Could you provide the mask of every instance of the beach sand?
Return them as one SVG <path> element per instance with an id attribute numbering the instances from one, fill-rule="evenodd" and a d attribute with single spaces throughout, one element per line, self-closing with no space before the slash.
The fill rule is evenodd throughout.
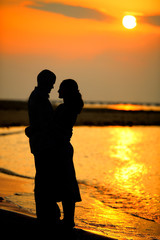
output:
<path id="1" fill-rule="evenodd" d="M 46 228 L 40 230 L 36 220 L 36 216 L 33 214 L 27 212 L 23 209 L 17 206 L 6 199 L 6 197 L 15 194 L 19 192 L 24 192 L 28 193 L 33 191 L 33 180 L 29 179 L 25 179 L 19 178 L 12 176 L 8 176 L 0 172 L 0 215 L 1 229 L 1 234 L 5 233 L 5 237 L 16 237 L 16 239 L 22 239 L 22 237 L 26 239 L 30 237 L 38 238 L 42 236 L 41 234 L 45 235 L 45 237 L 51 237 L 56 240 L 63 240 L 67 239 L 78 240 L 114 240 L 113 238 L 105 237 L 107 236 L 100 235 L 95 232 L 75 228 L 74 233 L 69 239 L 67 234 L 60 235 L 61 229 L 59 230 L 60 232 L 55 232 L 56 230 L 50 227 Z"/>
<path id="2" fill-rule="evenodd" d="M 119 125 L 120 126 L 149 125 L 155 125 L 159 126 L 160 124 L 160 111 L 155 111 L 151 110 L 147 111 L 141 110 L 132 111 L 118 110 L 110 109 L 102 106 L 100 107 L 88 107 L 88 105 L 85 105 L 84 108 L 81 113 L 78 117 L 76 123 L 77 126 L 83 125 L 92 126 L 115 126 Z M 0 126 L 2 127 L 17 126 L 25 126 L 29 125 L 28 111 L 27 106 L 27 102 L 15 101 L 4 101 L 0 100 Z M 57 107 L 53 104 L 53 108 Z"/>
<path id="3" fill-rule="evenodd" d="M 62 230 L 60 228 L 57 233 L 49 219 L 51 225 L 47 228 L 43 228 L 37 225 L 36 219 L 36 215 L 30 213 L 26 211 L 18 206 L 7 200 L 7 196 L 13 195 L 17 193 L 24 192 L 26 193 L 33 192 L 34 183 L 34 179 L 25 179 L 17 177 L 11 176 L 6 175 L 0 172 L 0 212 L 1 234 L 5 233 L 4 236 L 8 238 L 25 239 L 31 238 L 31 237 L 36 239 L 43 236 L 46 239 L 50 239 L 51 237 L 56 240 L 63 240 L 67 239 L 74 240 L 112 240 L 116 239 L 121 240 L 135 239 L 133 238 L 124 238 L 123 233 L 121 237 L 115 238 L 111 238 L 107 235 L 108 236 L 101 235 L 101 233 L 97 231 L 93 231 L 84 227 L 83 229 L 76 227 L 74 231 L 74 236 L 73 234 L 72 238 L 68 236 L 66 232 L 62 237 L 61 234 Z M 127 227 L 129 232 L 130 221 L 136 220 L 135 224 L 138 224 L 142 234 L 145 238 L 146 230 L 153 229 L 158 237 L 158 229 L 159 225 L 154 222 L 147 221 L 142 219 L 136 218 L 121 212 L 122 213 L 118 212 L 120 213 L 122 222 L 126 217 L 126 225 L 128 221 Z M 114 219 L 114 217 L 111 213 L 110 217 Z M 153 239 L 157 240 L 160 239 L 156 237 Z"/>

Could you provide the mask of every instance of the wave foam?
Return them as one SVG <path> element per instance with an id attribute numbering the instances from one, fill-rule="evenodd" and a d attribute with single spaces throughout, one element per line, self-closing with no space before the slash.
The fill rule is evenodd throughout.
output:
<path id="1" fill-rule="evenodd" d="M 10 170 L 4 168 L 0 168 L 0 173 L 1 173 L 13 176 L 24 178 L 30 179 L 34 179 L 34 177 L 32 177 L 20 174 L 14 172 Z"/>

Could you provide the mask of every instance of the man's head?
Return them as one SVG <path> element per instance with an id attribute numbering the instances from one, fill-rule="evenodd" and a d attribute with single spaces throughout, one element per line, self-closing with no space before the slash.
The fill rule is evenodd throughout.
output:
<path id="1" fill-rule="evenodd" d="M 49 93 L 50 93 L 51 89 L 55 87 L 54 86 L 56 79 L 56 75 L 52 72 L 49 70 L 46 69 L 42 71 L 38 74 L 37 79 L 38 87 L 42 89 L 44 92 Z"/>

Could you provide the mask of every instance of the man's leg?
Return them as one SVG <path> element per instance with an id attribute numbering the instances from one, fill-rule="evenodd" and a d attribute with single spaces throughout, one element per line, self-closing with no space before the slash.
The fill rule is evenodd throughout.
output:
<path id="1" fill-rule="evenodd" d="M 64 214 L 64 223 L 66 227 L 71 229 L 72 228 L 75 226 L 74 220 L 75 206 L 75 202 L 70 200 L 70 201 L 68 200 L 66 201 L 62 201 L 63 208 Z"/>
<path id="2" fill-rule="evenodd" d="M 51 225 L 59 223 L 61 214 L 60 211 L 58 204 L 55 202 L 54 201 L 50 203 L 50 199 L 49 198 L 52 196 L 47 197 L 46 194 L 46 192 L 43 192 L 39 193 L 39 192 L 35 190 L 35 196 L 36 208 L 36 212 L 38 223 L 45 225 L 47 225 L 46 226 L 51 224 Z"/>
<path id="3" fill-rule="evenodd" d="M 35 193 L 36 211 L 38 222 L 42 223 L 43 224 L 49 224 L 48 220 L 50 223 L 52 218 L 52 225 L 57 223 L 58 221 L 59 223 L 61 213 L 58 204 L 53 200 L 52 199 L 52 191 L 51 193 L 52 185 L 52 181 L 51 174 L 49 170 L 53 168 L 48 169 L 48 165 L 43 163 L 48 162 L 50 161 L 51 163 L 54 161 L 51 161 L 53 157 L 52 155 L 53 153 L 48 150 L 49 151 L 42 151 L 41 154 L 36 154 L 35 157 L 36 174 L 35 179 Z"/>

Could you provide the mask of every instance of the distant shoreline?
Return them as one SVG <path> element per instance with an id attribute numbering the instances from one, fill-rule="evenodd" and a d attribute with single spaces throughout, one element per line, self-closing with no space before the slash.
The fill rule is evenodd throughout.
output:
<path id="1" fill-rule="evenodd" d="M 136 126 L 140 125 L 147 126 L 160 126 L 160 111 L 146 111 L 142 110 L 138 111 L 109 109 L 102 106 L 98 107 L 94 106 L 94 107 L 86 105 L 81 113 L 78 117 L 76 124 L 78 126 L 84 126 L 82 125 L 91 126 Z M 28 107 L 26 101 L 10 101 L 0 100 L 0 127 L 21 126 L 25 126 L 29 125 L 28 112 Z"/>

